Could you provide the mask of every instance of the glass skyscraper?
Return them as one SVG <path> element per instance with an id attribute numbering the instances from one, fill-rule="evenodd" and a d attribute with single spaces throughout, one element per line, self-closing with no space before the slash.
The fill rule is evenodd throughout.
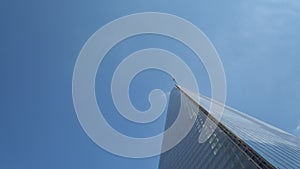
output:
<path id="1" fill-rule="evenodd" d="M 181 87 L 177 86 L 171 91 L 165 128 L 166 129 L 170 127 L 177 117 L 179 111 L 183 111 L 190 116 L 195 119 L 194 125 L 188 134 L 174 147 L 160 156 L 159 169 L 189 169 L 230 168 L 234 169 L 279 168 L 283 168 L 300 169 L 300 139 L 288 133 L 247 115 L 231 108 L 226 105 L 221 121 L 217 122 L 213 115 L 208 111 L 210 106 L 213 101 L 204 96 L 196 95 Z M 204 123 L 208 119 L 216 123 L 217 127 L 210 136 L 204 143 L 199 143 L 198 138 L 201 132 L 204 132 Z M 169 136 L 165 136 L 163 141 L 162 148 L 167 144 L 169 139 L 173 138 Z"/>

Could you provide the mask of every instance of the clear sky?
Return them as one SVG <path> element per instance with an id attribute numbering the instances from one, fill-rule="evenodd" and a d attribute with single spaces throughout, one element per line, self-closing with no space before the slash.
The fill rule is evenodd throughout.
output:
<path id="1" fill-rule="evenodd" d="M 299 110 L 300 96 L 300 56 L 300 21 L 300 2 L 293 0 L 218 1 L 214 0 L 200 1 L 156 0 L 146 1 L 142 0 L 136 1 L 121 0 L 117 1 L 64 1 L 54 0 L 50 1 L 36 0 L 20 1 L 2 0 L 0 7 L 1 34 L 0 63 L 1 85 L 0 92 L 1 99 L 0 130 L 1 135 L 0 144 L 0 168 L 102 168 L 106 169 L 115 168 L 157 168 L 159 157 L 155 157 L 143 159 L 132 159 L 120 157 L 105 151 L 92 142 L 83 130 L 77 119 L 72 100 L 72 74 L 77 57 L 83 45 L 94 32 L 109 22 L 122 16 L 139 12 L 160 12 L 169 13 L 187 19 L 203 31 L 215 46 L 223 63 L 227 79 L 227 105 L 235 108 L 293 134 L 300 137 L 300 114 Z M 165 37 L 153 35 L 144 35 L 130 38 L 115 46 L 106 56 L 98 71 L 96 82 L 96 92 L 99 105 L 110 124 L 119 131 L 128 135 L 138 137 L 147 137 L 157 134 L 163 130 L 165 114 L 155 122 L 144 125 L 132 123 L 122 118 L 114 108 L 110 94 L 110 86 L 111 76 L 115 67 L 128 55 L 133 52 L 144 48 L 155 47 L 169 50 L 181 57 L 192 69 L 200 85 L 200 92 L 210 96 L 208 77 L 202 64 L 197 64 L 196 58 L 190 50 L 177 41 Z M 146 110 L 149 106 L 147 99 L 149 91 L 154 88 L 160 88 L 168 93 L 174 85 L 169 76 L 159 71 L 151 70 L 140 74 L 131 82 L 130 95 L 133 103 L 139 110 Z"/>

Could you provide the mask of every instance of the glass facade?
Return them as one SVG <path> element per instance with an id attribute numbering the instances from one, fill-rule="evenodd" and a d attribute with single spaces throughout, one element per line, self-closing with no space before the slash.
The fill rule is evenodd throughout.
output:
<path id="1" fill-rule="evenodd" d="M 300 142 L 298 138 L 276 128 L 228 107 L 226 107 L 222 118 L 216 129 L 207 141 L 203 143 L 198 143 L 198 138 L 201 132 L 205 132 L 203 126 L 205 121 L 210 113 L 208 112 L 211 100 L 203 96 L 196 95 L 181 87 L 177 87 L 171 92 L 165 129 L 173 123 L 177 116 L 179 111 L 185 111 L 192 118 L 196 119 L 192 128 L 185 138 L 173 148 L 160 156 L 159 169 L 168 169 L 185 168 L 192 169 L 221 168 L 236 168 L 240 169 L 244 168 L 248 169 L 257 168 L 300 168 Z M 162 146 L 172 138 L 164 137 Z M 180 103 L 183 108 L 179 108 Z M 214 120 L 212 116 L 212 121 Z"/>

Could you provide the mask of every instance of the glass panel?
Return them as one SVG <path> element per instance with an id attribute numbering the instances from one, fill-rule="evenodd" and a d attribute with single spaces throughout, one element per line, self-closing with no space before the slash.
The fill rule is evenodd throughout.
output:
<path id="1" fill-rule="evenodd" d="M 240 168 L 246 166 L 249 168 L 255 168 L 255 165 L 251 163 L 245 155 L 232 143 L 221 129 L 217 128 L 210 138 L 202 144 L 198 143 L 199 131 L 201 131 L 203 123 L 206 119 L 206 115 L 199 110 L 196 121 L 193 127 L 186 137 L 177 145 L 172 149 L 161 155 L 160 159 L 159 168 L 163 169 L 168 168 L 176 169 L 179 168 L 230 168 Z M 174 111 L 174 105 L 170 104 L 168 109 L 172 109 L 172 113 L 168 113 L 167 118 L 167 122 L 166 127 L 172 124 L 168 124 L 174 121 L 170 119 L 175 119 L 177 115 L 177 113 L 173 113 Z M 176 101 L 172 101 L 172 99 L 178 99 L 178 97 L 174 98 L 170 98 L 170 103 L 176 103 Z M 188 110 L 185 111 L 189 114 Z M 182 97 L 186 97 L 183 94 Z M 194 104 L 193 102 L 188 104 Z"/>

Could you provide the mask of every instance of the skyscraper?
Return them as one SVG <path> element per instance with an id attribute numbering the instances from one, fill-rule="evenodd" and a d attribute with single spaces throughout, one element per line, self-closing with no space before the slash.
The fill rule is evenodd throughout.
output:
<path id="1" fill-rule="evenodd" d="M 223 168 L 245 169 L 263 168 L 287 168 L 300 169 L 300 139 L 288 133 L 245 114 L 226 106 L 222 117 L 219 123 L 214 117 L 213 112 L 209 112 L 209 108 L 212 102 L 219 103 L 211 100 L 208 98 L 200 95 L 196 95 L 184 88 L 177 86 L 171 91 L 165 128 L 169 128 L 177 117 L 180 110 L 187 114 L 192 118 L 195 118 L 194 124 L 189 132 L 176 146 L 161 155 L 159 165 L 160 169 L 180 169 L 185 168 L 192 169 Z M 199 135 L 211 126 L 204 126 L 206 120 L 211 120 L 218 127 L 213 130 L 209 138 L 203 143 L 198 141 Z M 169 135 L 164 137 L 162 148 L 164 148 L 172 137 Z"/>

